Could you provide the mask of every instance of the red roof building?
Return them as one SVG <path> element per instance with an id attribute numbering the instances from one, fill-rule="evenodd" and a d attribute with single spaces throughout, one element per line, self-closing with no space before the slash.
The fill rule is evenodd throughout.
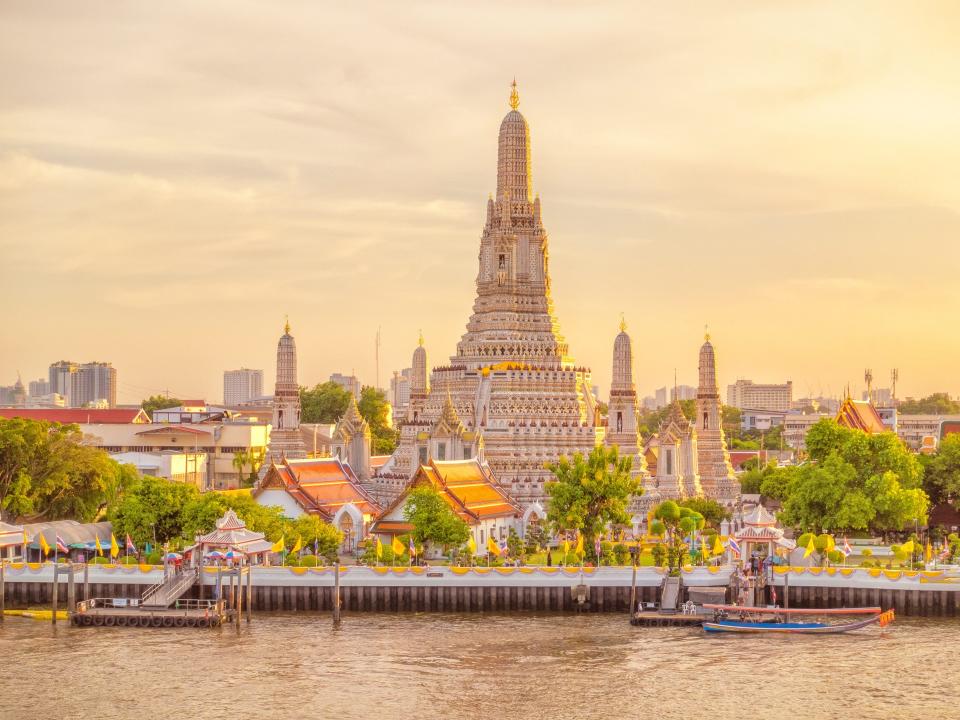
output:
<path id="1" fill-rule="evenodd" d="M 111 408 L 107 409 L 95 408 L 0 408 L 0 418 L 20 418 L 64 424 L 146 424 L 150 423 L 150 417 L 140 408 Z"/>
<path id="2" fill-rule="evenodd" d="M 882 433 L 891 429 L 885 424 L 874 406 L 869 401 L 858 401 L 848 397 L 843 401 L 836 418 L 837 423 L 844 427 L 860 430 L 869 434 Z"/>

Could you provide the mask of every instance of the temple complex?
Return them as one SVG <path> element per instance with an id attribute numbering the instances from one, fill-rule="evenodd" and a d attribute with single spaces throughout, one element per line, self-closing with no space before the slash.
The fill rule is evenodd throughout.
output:
<path id="1" fill-rule="evenodd" d="M 273 414 L 267 460 L 262 467 L 261 473 L 265 472 L 271 462 L 280 462 L 285 458 L 305 458 L 307 454 L 302 435 L 299 430 L 301 409 L 297 373 L 297 361 L 296 346 L 287 320 L 283 333 L 278 342 L 275 393 L 273 404 Z"/>
<path id="2" fill-rule="evenodd" d="M 482 453 L 493 474 L 516 502 L 531 503 L 544 496 L 544 483 L 552 477 L 547 465 L 575 452 L 588 453 L 605 439 L 591 387 L 590 370 L 575 364 L 553 311 L 549 267 L 548 236 L 541 220 L 541 201 L 532 191 L 530 127 L 518 109 L 519 97 L 514 82 L 508 111 L 499 129 L 496 196 L 488 199 L 480 244 L 475 304 L 462 337 L 449 364 L 428 369 L 422 338 L 413 356 L 410 399 L 405 420 L 401 423 L 399 448 L 372 483 L 381 495 L 397 495 L 426 461 L 472 459 Z"/>

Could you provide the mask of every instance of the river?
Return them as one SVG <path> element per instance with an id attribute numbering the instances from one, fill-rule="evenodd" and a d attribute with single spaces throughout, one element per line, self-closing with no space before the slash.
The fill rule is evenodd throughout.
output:
<path id="1" fill-rule="evenodd" d="M 632 628 L 624 615 L 353 614 L 345 617 L 341 630 L 333 629 L 328 615 L 262 614 L 240 630 L 79 628 L 11 617 L 0 628 L 3 671 L 0 681 L 0 715 L 3 719 L 64 718 L 351 718 L 476 718 L 486 720 L 537 718 L 747 718 L 858 719 L 959 718 L 960 666 L 953 655 L 960 644 L 960 620 L 900 619 L 886 631 L 876 628 L 844 636 L 804 637 L 712 637 L 691 629 Z"/>

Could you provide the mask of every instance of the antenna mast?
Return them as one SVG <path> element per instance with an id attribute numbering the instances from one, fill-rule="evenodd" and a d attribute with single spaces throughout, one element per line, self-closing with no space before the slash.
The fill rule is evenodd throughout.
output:
<path id="1" fill-rule="evenodd" d="M 873 377 L 872 370 L 868 368 L 864 372 L 864 378 L 867 388 L 867 401 L 871 403 L 873 402 L 872 389 L 872 385 Z"/>
<path id="2" fill-rule="evenodd" d="M 899 377 L 899 370 L 895 367 L 891 372 L 891 399 L 895 407 L 896 405 L 896 387 Z"/>

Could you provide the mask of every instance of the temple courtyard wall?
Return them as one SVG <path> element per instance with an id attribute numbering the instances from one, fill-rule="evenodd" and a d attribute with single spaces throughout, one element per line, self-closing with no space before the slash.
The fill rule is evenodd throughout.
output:
<path id="1" fill-rule="evenodd" d="M 633 574 L 631 567 L 580 568 L 490 568 L 416 567 L 381 568 L 343 566 L 340 571 L 342 610 L 349 612 L 383 611 L 452 612 L 573 611 L 579 609 L 570 591 L 581 582 L 589 587 L 589 611 L 628 612 Z M 957 616 L 960 602 L 960 574 L 943 571 L 909 572 L 856 568 L 777 568 L 766 588 L 768 600 L 774 589 L 781 606 L 789 596 L 789 607 L 835 607 L 880 606 L 907 615 L 932 616 Z M 332 610 L 334 599 L 334 568 L 255 567 L 252 573 L 253 611 L 323 612 Z M 163 580 L 163 569 L 155 566 L 91 566 L 89 570 L 89 598 L 139 597 L 145 589 Z M 20 564 L 6 566 L 4 589 L 6 608 L 50 605 L 53 593 L 51 564 Z M 732 565 L 710 568 L 694 567 L 681 573 L 685 587 L 727 587 L 731 581 Z M 636 572 L 637 601 L 656 602 L 665 572 L 661 568 L 641 567 Z M 218 570 L 209 566 L 202 574 L 202 581 L 184 597 L 212 597 L 218 582 Z M 66 582 L 61 577 L 58 595 L 62 604 L 67 598 Z M 80 580 L 75 590 L 78 600 L 85 596 Z M 227 594 L 226 578 L 220 578 Z"/>

